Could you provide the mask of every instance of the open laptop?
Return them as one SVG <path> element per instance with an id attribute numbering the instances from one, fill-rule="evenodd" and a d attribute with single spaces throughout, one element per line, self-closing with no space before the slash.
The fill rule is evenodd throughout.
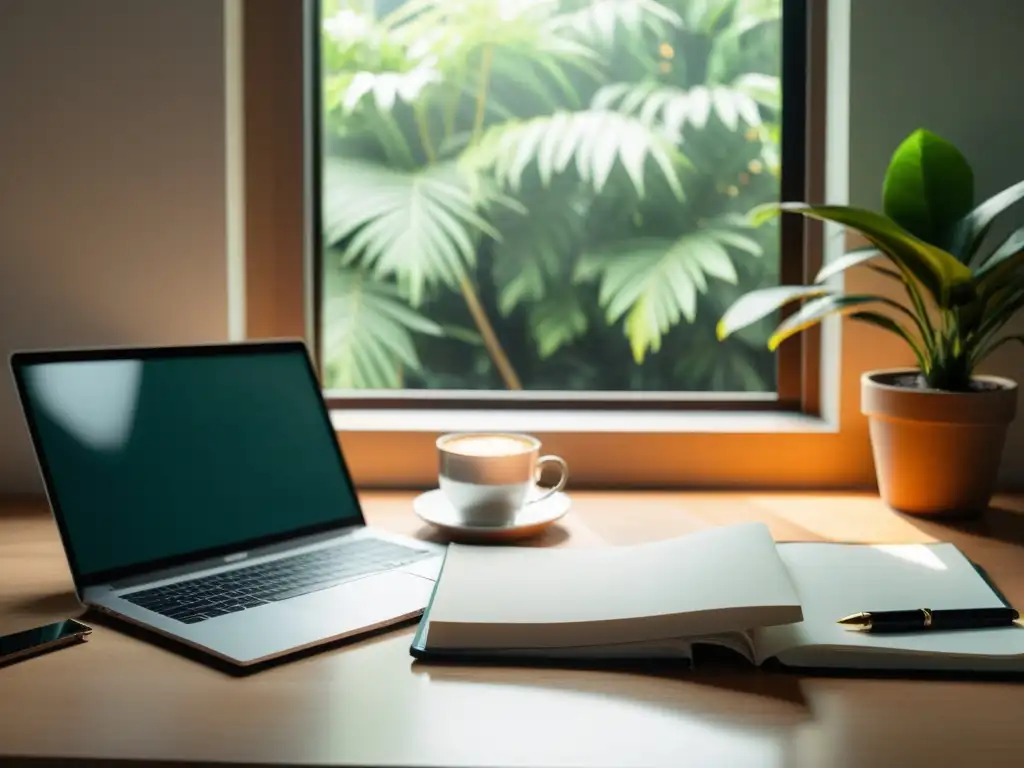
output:
<path id="1" fill-rule="evenodd" d="M 235 665 L 245 666 L 417 617 L 425 608 L 439 570 L 443 547 L 367 527 L 304 343 L 287 341 L 182 347 L 18 352 L 10 359 L 18 392 L 79 598 L 86 605 L 192 646 Z"/>

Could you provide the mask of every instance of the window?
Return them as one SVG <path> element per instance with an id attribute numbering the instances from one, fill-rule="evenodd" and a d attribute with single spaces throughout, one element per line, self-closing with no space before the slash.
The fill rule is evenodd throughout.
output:
<path id="1" fill-rule="evenodd" d="M 388 244 L 403 231 L 366 222 L 345 234 L 331 214 L 325 167 L 332 158 L 369 165 L 382 183 L 371 197 L 368 184 L 346 204 L 368 216 L 394 200 L 395 177 L 427 164 L 419 128 L 425 119 L 435 162 L 464 153 L 476 122 L 476 90 L 458 96 L 450 134 L 445 109 L 434 117 L 417 98 L 444 83 L 395 57 L 402 49 L 380 44 L 379 25 L 390 14 L 420 10 L 424 45 L 437 44 L 437 3 L 417 0 L 403 6 L 321 0 L 243 0 L 240 26 L 244 172 L 244 325 L 247 338 L 304 336 L 320 359 L 332 415 L 359 487 L 426 487 L 437 479 L 433 439 L 438 432 L 486 428 L 531 431 L 571 463 L 572 487 L 782 486 L 857 482 L 872 475 L 870 453 L 853 398 L 843 399 L 841 436 L 837 326 L 807 332 L 785 343 L 773 358 L 754 337 L 739 352 L 707 338 L 730 289 L 737 293 L 759 280 L 792 284 L 813 278 L 823 251 L 821 231 L 789 216 L 778 227 L 716 238 L 736 271 L 737 285 L 705 272 L 698 277 L 693 323 L 681 312 L 653 346 L 653 335 L 634 347 L 625 327 L 631 306 L 609 321 L 610 298 L 602 301 L 601 279 L 639 251 L 611 248 L 612 238 L 629 225 L 665 240 L 686 216 L 696 225 L 692 187 L 720 145 L 711 143 L 698 155 L 699 129 L 685 120 L 676 143 L 659 123 L 671 103 L 670 81 L 687 62 L 682 27 L 702 16 L 714 34 L 744 60 L 761 46 L 775 45 L 775 70 L 745 64 L 725 85 L 739 81 L 757 109 L 735 96 L 735 132 L 728 106 L 717 105 L 707 75 L 700 86 L 710 95 L 704 130 L 724 131 L 739 146 L 761 145 L 762 156 L 738 160 L 736 195 L 710 184 L 726 213 L 744 213 L 755 178 L 785 199 L 824 199 L 825 81 L 829 84 L 829 154 L 837 156 L 829 200 L 843 194 L 844 41 L 848 23 L 841 14 L 826 43 L 824 10 L 840 3 L 814 0 L 600 0 L 592 2 L 534 2 L 528 15 L 495 31 L 490 22 L 466 29 L 537 40 L 534 22 L 611 39 L 612 47 L 649 38 L 655 48 L 630 48 L 589 63 L 587 38 L 567 38 L 584 63 L 560 77 L 562 60 L 531 59 L 538 72 L 492 58 L 490 68 L 513 82 L 485 104 L 478 150 L 467 158 L 481 183 L 467 189 L 446 181 L 430 185 L 431 204 L 447 201 L 437 227 L 427 231 L 433 254 L 446 242 L 469 264 L 475 294 L 523 389 L 510 389 L 490 354 L 460 284 L 420 275 L 399 276 L 392 262 L 367 255 L 370 234 Z M 495 275 L 495 251 L 537 234 L 557 211 L 538 199 L 582 206 L 603 205 L 612 212 L 573 224 L 570 233 L 607 248 L 581 268 L 583 249 L 563 246 L 564 237 L 546 237 L 550 249 L 527 248 L 527 256 L 552 256 L 573 293 L 554 293 L 527 274 L 503 274 L 524 286 L 503 300 Z M 580 151 L 590 178 L 582 178 L 572 143 L 570 162 L 542 148 L 549 130 L 523 135 L 540 119 L 572 126 L 570 137 L 579 142 L 598 92 L 605 122 L 649 141 L 637 145 L 600 133 L 616 152 L 596 167 L 592 150 Z M 339 373 L 336 344 L 350 331 L 345 321 L 365 332 L 362 362 Z M 565 302 L 546 305 L 553 315 L 581 304 L 586 326 L 541 323 L 538 307 L 551 294 Z M 364 113 L 377 114 L 377 128 L 339 135 L 328 123 Z M 498 164 L 500 130 L 525 149 L 521 162 Z M 407 167 L 384 164 L 385 145 L 402 152 L 393 129 L 415 153 Z M 667 191 L 672 200 L 662 221 L 642 214 Z M 483 13 L 512 12 L 523 3 L 475 1 Z M 614 224 L 626 205 L 642 208 L 640 223 Z M 359 301 L 329 304 L 339 280 Z M 382 321 L 366 324 L 362 300 L 370 296 Z M 748 362 L 747 375 L 722 363 L 738 353 Z M 335 47 L 345 41 L 359 65 L 346 64 Z M 685 196 L 677 205 L 667 171 L 675 173 Z M 378 73 L 352 92 L 355 70 Z M 466 56 L 465 78 L 479 72 L 480 57 Z M 773 76 L 779 77 L 781 111 L 772 107 Z M 760 256 L 736 246 L 748 237 L 759 243 Z M 454 189 L 475 207 L 436 196 Z M 401 121 L 383 121 L 378 97 Z M 754 14 L 745 23 L 728 14 L 741 7 Z M 541 158 L 560 162 L 540 179 Z M 471 226 L 468 249 L 455 231 Z M 856 387 L 855 367 L 841 386 Z M 543 96 L 527 98 L 539 78 Z M 480 194 L 494 205 L 476 209 Z M 655 146 L 672 162 L 658 163 Z M 841 65 L 826 68 L 826 53 Z"/>
<path id="2" fill-rule="evenodd" d="M 805 225 L 786 220 L 750 229 L 744 215 L 759 203 L 806 197 L 807 0 L 320 0 L 305 23 L 311 25 L 313 216 L 316 347 L 326 390 L 335 403 L 387 405 L 458 400 L 458 405 L 594 407 L 637 406 L 806 410 L 808 379 L 801 375 L 815 337 L 796 337 L 774 355 L 764 345 L 775 318 L 727 343 L 715 339 L 716 321 L 735 297 L 754 287 L 804 279 Z"/>

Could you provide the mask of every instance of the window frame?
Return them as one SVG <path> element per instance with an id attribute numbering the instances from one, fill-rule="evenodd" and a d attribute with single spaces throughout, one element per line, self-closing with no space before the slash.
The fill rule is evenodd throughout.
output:
<path id="1" fill-rule="evenodd" d="M 744 477 L 762 485 L 787 484 L 788 473 L 756 470 L 699 470 L 680 472 L 672 460 L 629 449 L 635 442 L 661 435 L 654 443 L 690 453 L 704 443 L 719 454 L 742 439 L 747 450 L 769 443 L 836 433 L 838 424 L 838 326 L 830 341 L 829 325 L 792 337 L 779 348 L 778 396 L 738 399 L 697 392 L 655 399 L 648 394 L 587 397 L 551 397 L 545 393 L 504 393 L 407 391 L 341 398 L 325 393 L 340 439 L 368 457 L 353 462 L 355 479 L 363 487 L 424 487 L 435 475 L 433 443 L 437 433 L 468 427 L 490 428 L 498 424 L 515 424 L 542 437 L 550 448 L 559 447 L 574 466 L 574 483 L 595 487 L 625 483 L 636 485 L 718 484 Z M 317 362 L 316 325 L 319 314 L 319 281 L 314 268 L 312 233 L 317 232 L 315 206 L 307 205 L 316 195 L 316 146 L 310 139 L 309 121 L 320 119 L 313 83 L 320 79 L 308 50 L 315 45 L 312 0 L 242 0 L 242 37 L 245 242 L 245 333 L 248 338 L 304 338 Z M 802 14 L 803 56 L 784 57 L 784 67 L 805 71 L 801 130 L 784 129 L 783 199 L 822 199 L 825 191 L 827 14 L 831 0 L 786 0 L 784 12 Z M 824 241 L 821 226 L 798 217 L 782 217 L 785 232 L 780 277 L 782 285 L 809 282 L 821 266 Z M 612 466 L 597 456 L 608 451 L 608 439 L 631 458 Z M 408 455 L 391 467 L 381 466 L 380 457 Z M 800 162 L 792 163 L 793 145 L 806 145 Z M 637 466 L 644 456 L 649 463 L 646 469 Z M 786 81 L 792 99 L 792 73 Z M 511 397 L 521 401 L 509 408 Z"/>

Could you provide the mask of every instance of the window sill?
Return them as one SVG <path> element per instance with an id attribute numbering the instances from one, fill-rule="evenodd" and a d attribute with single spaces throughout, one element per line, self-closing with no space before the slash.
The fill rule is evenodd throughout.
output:
<path id="1" fill-rule="evenodd" d="M 658 411 L 500 410 L 436 409 L 336 409 L 330 411 L 333 428 L 338 432 L 430 432 L 434 433 L 487 430 L 540 433 L 635 433 L 756 434 L 775 433 L 798 434 L 826 434 L 838 432 L 838 424 L 830 419 L 789 412 Z"/>

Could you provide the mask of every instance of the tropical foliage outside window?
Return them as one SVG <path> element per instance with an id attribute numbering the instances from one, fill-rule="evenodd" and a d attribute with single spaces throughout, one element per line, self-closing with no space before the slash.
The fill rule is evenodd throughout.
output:
<path id="1" fill-rule="evenodd" d="M 322 297 L 320 340 L 327 389 L 415 389 L 686 392 L 699 391 L 769 392 L 775 389 L 775 359 L 764 344 L 777 318 L 771 317 L 720 344 L 714 326 L 728 305 L 750 289 L 779 284 L 778 225 L 749 228 L 745 213 L 780 196 L 781 0 L 323 0 L 320 8 Z"/>

